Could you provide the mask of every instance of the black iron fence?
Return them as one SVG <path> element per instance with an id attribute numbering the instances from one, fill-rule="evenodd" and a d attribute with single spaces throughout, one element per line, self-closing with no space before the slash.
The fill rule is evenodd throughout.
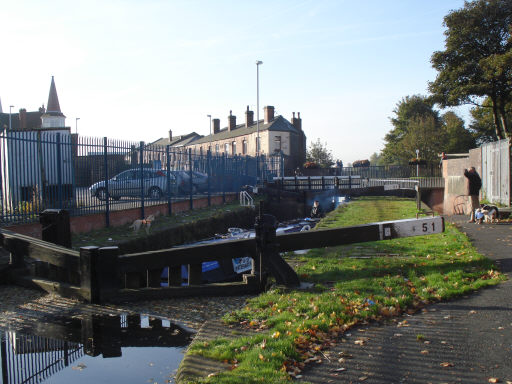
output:
<path id="1" fill-rule="evenodd" d="M 281 155 L 252 157 L 210 153 L 195 153 L 186 149 L 104 138 L 83 137 L 71 134 L 67 129 L 56 131 L 5 131 L 0 133 L 0 226 L 37 221 L 39 213 L 46 209 L 67 209 L 74 216 L 104 212 L 108 221 L 109 211 L 133 208 L 140 208 L 143 217 L 145 206 L 167 203 L 172 213 L 172 202 L 201 196 L 210 196 L 239 191 L 242 185 L 256 185 L 257 179 L 266 180 L 283 174 L 284 159 Z"/>

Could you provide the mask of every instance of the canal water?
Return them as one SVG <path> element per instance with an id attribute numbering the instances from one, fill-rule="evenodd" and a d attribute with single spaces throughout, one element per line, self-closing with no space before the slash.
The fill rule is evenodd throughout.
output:
<path id="1" fill-rule="evenodd" d="M 88 315 L 80 319 L 60 317 L 37 322 L 21 330 L 2 329 L 0 333 L 1 351 L 1 384 L 42 383 L 60 384 L 105 383 L 174 383 L 174 376 L 193 335 L 191 331 L 164 319 L 139 315 L 102 316 Z"/>

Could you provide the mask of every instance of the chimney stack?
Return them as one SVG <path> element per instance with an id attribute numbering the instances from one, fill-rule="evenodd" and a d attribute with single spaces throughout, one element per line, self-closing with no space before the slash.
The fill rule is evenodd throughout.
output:
<path id="1" fill-rule="evenodd" d="M 291 120 L 292 125 L 298 130 L 301 131 L 302 129 L 301 119 L 300 116 L 300 112 L 298 112 L 298 117 L 296 118 L 295 116 L 295 112 L 293 112 L 293 116 Z"/>
<path id="2" fill-rule="evenodd" d="M 236 127 L 236 116 L 232 115 L 232 111 L 230 109 L 230 115 L 228 117 L 228 131 L 231 131 L 235 129 Z"/>
<path id="3" fill-rule="evenodd" d="M 216 134 L 220 132 L 220 119 L 216 118 L 212 120 L 213 135 L 214 134 Z"/>
<path id="4" fill-rule="evenodd" d="M 254 124 L 254 112 L 249 110 L 249 106 L 247 106 L 247 109 L 245 113 L 246 115 L 246 127 L 248 127 Z"/>
<path id="5" fill-rule="evenodd" d="M 272 106 L 265 106 L 264 109 L 264 122 L 265 124 L 270 122 L 274 120 L 274 107 Z"/>
<path id="6" fill-rule="evenodd" d="M 169 140 L 171 143 L 173 139 L 172 136 L 172 130 L 169 130 Z"/>
<path id="7" fill-rule="evenodd" d="M 26 130 L 27 128 L 27 113 L 25 108 L 23 108 L 19 110 L 19 129 L 22 130 Z"/>

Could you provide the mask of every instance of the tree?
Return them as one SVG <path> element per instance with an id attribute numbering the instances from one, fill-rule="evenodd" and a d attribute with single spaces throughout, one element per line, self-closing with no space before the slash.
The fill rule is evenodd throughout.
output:
<path id="1" fill-rule="evenodd" d="M 442 127 L 445 132 L 444 135 L 444 142 L 441 146 L 442 152 L 449 153 L 466 153 L 471 149 L 476 147 L 475 138 L 470 131 L 465 128 L 464 120 L 451 111 L 448 111 L 442 117 Z"/>
<path id="2" fill-rule="evenodd" d="M 445 141 L 445 132 L 440 128 L 436 119 L 432 116 L 421 116 L 413 119 L 408 126 L 408 131 L 401 143 L 400 147 L 404 158 L 408 161 L 416 157 L 416 150 L 419 150 L 419 158 L 428 162 L 435 162 L 439 160 L 439 155 Z"/>
<path id="3" fill-rule="evenodd" d="M 431 58 L 432 66 L 439 72 L 434 82 L 429 83 L 429 89 L 436 101 L 443 107 L 467 104 L 482 106 L 483 98 L 489 97 L 496 137 L 501 139 L 510 136 L 510 129 L 505 110 L 507 104 L 512 101 L 512 38 L 512 0 L 474 0 L 466 3 L 462 9 L 452 11 L 444 18 L 445 34 L 445 50 L 434 52 Z"/>
<path id="4" fill-rule="evenodd" d="M 498 140 L 496 133 L 492 109 L 492 102 L 488 97 L 481 105 L 476 107 L 471 110 L 471 114 L 473 119 L 469 127 L 475 139 L 477 145 Z M 512 121 L 512 103 L 508 103 L 505 108 L 506 117 L 508 122 Z"/>
<path id="5" fill-rule="evenodd" d="M 380 153 L 374 152 L 370 157 L 370 159 L 369 160 L 371 165 L 376 166 L 384 165 L 383 160 L 382 154 Z"/>
<path id="6" fill-rule="evenodd" d="M 331 151 L 329 151 L 327 147 L 327 143 L 323 144 L 321 143 L 319 137 L 316 142 L 312 142 L 306 152 L 306 161 L 318 164 L 322 168 L 327 168 L 332 166 L 335 162 L 332 155 Z"/>
<path id="7" fill-rule="evenodd" d="M 431 135 L 438 135 L 437 131 L 441 129 L 441 120 L 437 111 L 433 109 L 433 101 L 427 97 L 420 95 L 414 95 L 412 96 L 407 96 L 401 100 L 392 112 L 396 115 L 390 119 L 394 127 L 384 138 L 386 143 L 382 152 L 382 162 L 385 164 L 407 164 L 411 157 L 410 153 L 404 151 L 403 142 L 404 138 L 408 135 L 412 122 L 430 120 L 434 127 Z M 411 142 L 412 138 L 409 137 L 408 141 Z"/>

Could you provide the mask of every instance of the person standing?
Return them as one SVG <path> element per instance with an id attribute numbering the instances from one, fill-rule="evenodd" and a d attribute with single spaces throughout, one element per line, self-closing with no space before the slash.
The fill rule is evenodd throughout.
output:
<path id="1" fill-rule="evenodd" d="M 482 184 L 481 178 L 476 171 L 475 167 L 471 167 L 464 171 L 464 176 L 469 180 L 469 184 L 470 210 L 471 208 L 470 218 L 469 222 L 475 222 L 475 211 L 479 206 L 479 192 L 481 188 Z"/>

